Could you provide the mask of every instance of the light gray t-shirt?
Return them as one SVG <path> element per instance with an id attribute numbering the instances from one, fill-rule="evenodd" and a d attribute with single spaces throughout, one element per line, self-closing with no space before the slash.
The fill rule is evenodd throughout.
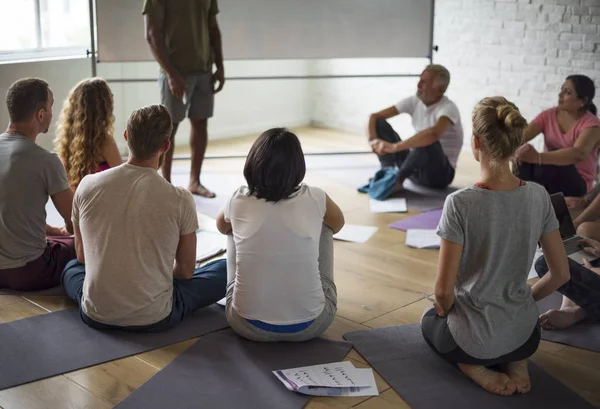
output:
<path id="1" fill-rule="evenodd" d="M 70 188 L 64 167 L 57 155 L 39 146 L 32 140 L 22 135 L 2 134 L 0 138 L 0 269 L 17 268 L 40 257 L 46 248 L 46 215 L 45 206 L 50 196 Z"/>
<path id="2" fill-rule="evenodd" d="M 528 182 L 524 185 L 511 191 L 495 191 L 483 189 L 475 186 L 457 191 L 447 198 L 438 230 L 440 237 L 464 247 L 455 286 L 455 303 L 448 316 L 448 326 L 457 344 L 471 356 L 482 359 L 496 358 L 513 351 L 525 343 L 530 336 L 538 320 L 538 312 L 527 279 L 538 241 L 542 235 L 558 230 L 558 223 L 548 193 L 538 184 Z"/>
<path id="3" fill-rule="evenodd" d="M 124 164 L 105 171 L 84 177 L 78 187 L 74 199 L 72 220 L 81 232 L 85 256 L 86 274 L 83 287 L 82 311 L 95 321 L 119 326 L 150 325 L 163 319 L 171 312 L 173 288 L 173 267 L 180 236 L 195 232 L 199 228 L 194 200 L 190 192 L 183 188 L 172 186 L 153 169 Z"/>

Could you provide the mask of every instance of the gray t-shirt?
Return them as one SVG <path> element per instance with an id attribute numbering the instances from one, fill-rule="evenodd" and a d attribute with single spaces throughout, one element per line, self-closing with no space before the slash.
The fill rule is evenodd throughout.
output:
<path id="1" fill-rule="evenodd" d="M 40 257 L 46 248 L 46 215 L 45 206 L 49 197 L 69 188 L 65 170 L 57 155 L 39 146 L 30 139 L 22 135 L 2 134 L 0 140 L 0 269 L 17 268 Z"/>
<path id="2" fill-rule="evenodd" d="M 558 223 L 548 193 L 538 184 L 528 182 L 524 185 L 511 191 L 492 191 L 473 186 L 457 191 L 447 198 L 438 230 L 439 237 L 464 247 L 455 286 L 455 303 L 448 316 L 448 326 L 457 344 L 471 356 L 482 359 L 496 358 L 513 351 L 525 343 L 530 336 L 538 320 L 538 312 L 527 279 L 538 241 L 542 235 L 558 230 Z"/>
<path id="3" fill-rule="evenodd" d="M 136 326 L 153 324 L 165 318 L 171 312 L 173 291 L 173 266 L 181 236 L 193 233 L 199 228 L 194 199 L 187 189 L 172 185 L 159 175 L 155 169 L 124 164 L 105 171 L 84 177 L 77 189 L 73 203 L 72 222 L 79 228 L 82 238 L 86 269 L 81 306 L 85 314 L 94 320 L 102 323 L 121 326 Z"/>

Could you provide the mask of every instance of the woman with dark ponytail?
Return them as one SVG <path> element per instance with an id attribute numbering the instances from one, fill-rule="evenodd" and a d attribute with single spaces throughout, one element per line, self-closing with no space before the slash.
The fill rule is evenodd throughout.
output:
<path id="1" fill-rule="evenodd" d="M 595 84 L 589 77 L 582 75 L 572 75 L 566 78 L 559 94 L 558 106 L 544 111 L 531 122 L 524 132 L 524 145 L 516 152 L 516 159 L 519 164 L 517 169 L 519 177 L 525 180 L 534 181 L 544 186 L 550 194 L 561 192 L 568 197 L 582 197 L 592 189 L 597 172 L 597 159 L 600 140 L 600 121 L 597 116 L 597 109 L 593 101 L 595 94 Z M 533 146 L 527 143 L 541 132 L 544 136 L 545 147 L 544 152 L 537 152 Z"/>

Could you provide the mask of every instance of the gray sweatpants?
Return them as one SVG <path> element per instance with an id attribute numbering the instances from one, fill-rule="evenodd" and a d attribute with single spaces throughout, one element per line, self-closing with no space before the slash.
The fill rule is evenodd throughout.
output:
<path id="1" fill-rule="evenodd" d="M 309 327 L 301 331 L 293 333 L 278 333 L 263 330 L 252 325 L 235 311 L 232 304 L 235 280 L 236 260 L 235 244 L 231 235 L 228 236 L 227 258 L 228 262 L 228 282 L 226 294 L 226 317 L 232 329 L 241 336 L 253 341 L 266 342 L 282 341 L 297 342 L 309 340 L 319 336 L 330 326 L 334 319 L 337 311 L 337 292 L 333 277 L 333 231 L 328 227 L 323 225 L 320 239 L 318 263 L 322 286 L 325 297 L 325 305 L 322 312 Z M 276 304 L 271 308 L 277 308 Z"/>

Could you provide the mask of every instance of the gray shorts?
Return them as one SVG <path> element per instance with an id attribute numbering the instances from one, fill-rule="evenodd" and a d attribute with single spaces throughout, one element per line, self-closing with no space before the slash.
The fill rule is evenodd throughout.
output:
<path id="1" fill-rule="evenodd" d="M 213 116 L 214 100 L 214 94 L 212 80 L 212 73 L 195 74 L 184 76 L 184 80 L 187 86 L 186 94 L 184 99 L 185 103 L 181 100 L 173 96 L 170 90 L 166 75 L 161 71 L 159 75 L 159 85 L 161 93 L 161 102 L 169 111 L 172 117 L 173 122 L 177 124 L 184 120 L 186 116 L 191 119 L 207 119 Z"/>

